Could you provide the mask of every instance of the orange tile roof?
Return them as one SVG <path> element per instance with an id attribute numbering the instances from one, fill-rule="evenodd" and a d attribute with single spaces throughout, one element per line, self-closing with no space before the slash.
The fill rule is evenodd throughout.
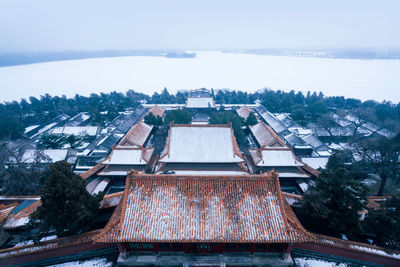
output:
<path id="1" fill-rule="evenodd" d="M 133 126 L 131 128 L 122 139 L 118 144 L 117 146 L 140 146 L 142 147 L 146 141 L 154 126 L 149 125 L 141 121 L 139 122 Z"/>
<path id="2" fill-rule="evenodd" d="M 7 263 L 7 258 L 17 257 L 23 255 L 32 254 L 45 251 L 51 251 L 58 248 L 69 247 L 73 247 L 82 244 L 88 243 L 92 243 L 95 237 L 99 234 L 100 230 L 93 230 L 93 231 L 73 236 L 64 237 L 46 241 L 35 244 L 31 244 L 9 248 L 4 249 L 0 250 L 0 260 L 5 260 L 1 263 Z"/>
<path id="3" fill-rule="evenodd" d="M 12 203 L 8 205 L 0 204 L 0 223 L 4 221 L 10 214 L 18 205 L 18 203 Z"/>
<path id="4" fill-rule="evenodd" d="M 10 229 L 20 227 L 26 225 L 29 221 L 29 217 L 32 213 L 36 211 L 39 206 L 41 205 L 41 201 L 39 200 L 30 205 L 24 209 L 16 213 L 9 216 L 4 226 L 4 228 L 6 228 Z"/>
<path id="5" fill-rule="evenodd" d="M 95 242 L 211 242 L 234 243 L 271 243 L 308 242 L 314 239 L 313 235 L 307 232 L 300 224 L 289 206 L 283 198 L 277 173 L 272 172 L 263 175 L 231 176 L 189 176 L 167 175 L 154 175 L 131 173 L 127 180 L 123 198 L 106 226 L 97 238 Z"/>
<path id="6" fill-rule="evenodd" d="M 103 165 L 100 163 L 96 165 L 87 171 L 81 174 L 80 176 L 84 179 L 86 179 L 92 176 L 105 167 L 105 165 Z M 108 157 L 104 160 L 106 160 L 110 157 Z"/>
<path id="7" fill-rule="evenodd" d="M 165 109 L 161 108 L 157 105 L 153 106 L 149 111 L 148 114 L 151 113 L 156 117 L 158 116 L 162 118 L 165 112 Z"/>
<path id="8" fill-rule="evenodd" d="M 102 201 L 100 202 L 99 209 L 103 209 L 117 206 L 122 198 L 124 193 L 125 192 L 115 192 L 117 193 L 109 194 L 108 194 L 104 196 Z"/>
<path id="9" fill-rule="evenodd" d="M 326 246 L 336 247 L 352 251 L 371 254 L 384 257 L 390 258 L 394 258 L 400 260 L 400 251 L 391 250 L 386 248 L 381 247 L 364 243 L 346 240 L 336 238 L 319 234 L 315 234 L 315 243 L 320 244 Z"/>
<path id="10" fill-rule="evenodd" d="M 271 127 L 267 125 L 263 122 L 260 122 L 257 124 L 249 127 L 252 133 L 255 137 L 261 148 L 262 147 L 280 147 L 285 146 L 285 144 L 283 140 L 277 135 Z"/>
<path id="11" fill-rule="evenodd" d="M 236 111 L 240 117 L 241 117 L 246 120 L 251 112 L 251 110 L 245 105 L 243 106 L 236 110 Z"/>

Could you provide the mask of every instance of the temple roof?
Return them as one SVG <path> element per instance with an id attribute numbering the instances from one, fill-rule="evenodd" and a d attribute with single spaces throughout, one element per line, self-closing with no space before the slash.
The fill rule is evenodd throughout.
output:
<path id="1" fill-rule="evenodd" d="M 131 128 L 122 139 L 118 144 L 117 146 L 140 146 L 142 147 L 148 138 L 153 128 L 153 126 L 152 126 L 140 121 L 141 122 L 139 122 L 133 126 Z"/>
<path id="2" fill-rule="evenodd" d="M 41 204 L 41 200 L 36 200 L 38 201 L 26 201 L 26 205 L 24 202 L 18 205 L 8 217 L 4 225 L 5 230 L 6 229 L 11 229 L 21 227 L 25 225 L 29 222 L 29 217 Z M 20 205 L 23 209 L 22 210 L 18 210 L 18 209 Z"/>
<path id="3" fill-rule="evenodd" d="M 161 108 L 157 105 L 153 106 L 149 111 L 148 114 L 151 113 L 156 117 L 158 116 L 162 118 L 165 112 L 165 109 Z"/>
<path id="4" fill-rule="evenodd" d="M 215 103 L 212 97 L 188 97 L 186 103 L 186 107 L 189 108 L 210 108 L 208 107 L 214 108 L 216 107 Z"/>
<path id="5" fill-rule="evenodd" d="M 176 125 L 172 124 L 169 131 L 165 148 L 159 162 L 166 163 L 237 163 L 244 162 L 244 160 L 235 139 L 232 128 L 229 124 L 225 125 Z"/>
<path id="6" fill-rule="evenodd" d="M 272 172 L 263 175 L 239 176 L 193 176 L 130 174 L 126 182 L 124 196 L 108 223 L 96 239 L 97 242 L 218 242 L 225 243 L 273 243 L 306 242 L 311 241 L 315 238 L 301 226 L 288 204 L 284 199 L 281 192 L 277 173 Z"/>
<path id="7" fill-rule="evenodd" d="M 236 111 L 240 117 L 241 117 L 246 120 L 251 112 L 251 110 L 245 105 L 243 106 L 236 110 Z"/>
<path id="8" fill-rule="evenodd" d="M 271 127 L 266 125 L 264 122 L 261 122 L 257 124 L 249 127 L 252 133 L 261 147 L 280 147 L 284 146 L 284 143 L 282 139 L 273 131 Z"/>
<path id="9" fill-rule="evenodd" d="M 301 161 L 296 158 L 292 151 L 288 148 L 283 148 L 278 147 L 274 148 L 254 149 L 249 149 L 249 151 L 254 163 L 258 166 L 263 167 L 300 167 L 305 165 Z"/>
<path id="10" fill-rule="evenodd" d="M 19 204 L 17 203 L 12 203 L 7 205 L 1 204 L 0 205 L 0 223 L 4 221 L 11 213 Z"/>
<path id="11" fill-rule="evenodd" d="M 148 149 L 134 148 L 130 149 L 126 149 L 114 148 L 111 153 L 110 156 L 105 159 L 102 163 L 104 165 L 146 165 L 150 159 L 151 155 L 154 150 L 154 148 Z"/>

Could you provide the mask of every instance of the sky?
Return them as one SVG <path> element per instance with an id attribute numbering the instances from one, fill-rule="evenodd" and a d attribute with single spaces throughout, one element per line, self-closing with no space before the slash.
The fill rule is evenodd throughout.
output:
<path id="1" fill-rule="evenodd" d="M 137 49 L 186 49 L 190 50 L 209 49 L 291 48 L 400 48 L 400 15 L 400 0 L 344 0 L 326 1 L 318 0 L 244 1 L 224 0 L 180 1 L 176 0 L 142 1 L 125 0 L 121 1 L 87 0 L 56 1 L 52 0 L 0 0 L 0 53 L 74 50 Z"/>

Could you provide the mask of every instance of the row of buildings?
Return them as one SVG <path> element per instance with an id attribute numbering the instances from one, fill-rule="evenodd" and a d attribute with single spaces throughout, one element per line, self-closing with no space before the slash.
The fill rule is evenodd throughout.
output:
<path id="1" fill-rule="evenodd" d="M 245 144 L 238 144 L 231 124 L 208 124 L 209 111 L 218 109 L 212 98 L 202 94 L 190 96 L 185 105 L 144 105 L 129 114 L 123 114 L 107 126 L 108 132 L 98 129 L 93 141 L 80 151 L 73 170 L 88 182 L 86 189 L 93 195 L 106 192 L 99 208 L 106 224 L 93 236 L 93 244 L 116 245 L 120 252 L 118 263 L 122 265 L 143 266 L 197 266 L 205 263 L 220 266 L 292 266 L 293 262 L 290 255 L 292 247 L 316 242 L 319 238 L 303 228 L 290 206 L 307 188 L 319 174 L 310 158 L 315 159 L 327 158 L 331 152 L 330 147 L 321 142 L 312 130 L 301 127 L 286 114 L 272 114 L 260 105 L 225 105 L 224 109 L 231 109 L 245 120 L 251 112 L 256 114 L 258 123 L 244 128 Z M 18 199 L 6 198 L 0 201 L 3 226 L 6 231 L 19 231 L 29 222 L 29 216 L 40 204 L 40 197 Z M 155 126 L 146 124 L 143 119 L 147 113 L 163 118 L 167 111 L 184 107 L 192 110 L 194 117 L 201 118 L 189 124 L 170 123 L 166 136 L 159 134 L 165 126 Z M 49 127 L 56 132 L 71 131 L 68 125 Z M 35 245 L 18 243 L 26 252 Z M 121 116 L 129 118 L 125 121 Z"/>

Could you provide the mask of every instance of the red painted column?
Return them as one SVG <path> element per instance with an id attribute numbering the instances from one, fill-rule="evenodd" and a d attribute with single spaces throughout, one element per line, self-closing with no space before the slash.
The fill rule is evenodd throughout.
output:
<path id="1" fill-rule="evenodd" d="M 289 243 L 284 245 L 283 258 L 285 259 L 289 257 L 291 252 L 292 246 L 293 248 L 293 243 Z"/>
<path id="2" fill-rule="evenodd" d="M 129 245 L 126 243 L 117 243 L 117 247 L 118 247 L 120 253 L 125 260 L 128 256 L 127 251 L 129 249 Z"/>

